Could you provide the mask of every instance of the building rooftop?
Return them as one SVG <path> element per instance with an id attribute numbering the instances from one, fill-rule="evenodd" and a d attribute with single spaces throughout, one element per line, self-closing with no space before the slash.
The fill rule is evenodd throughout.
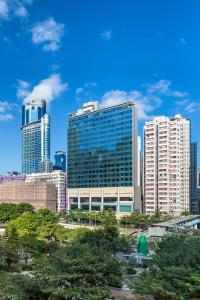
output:
<path id="1" fill-rule="evenodd" d="M 120 107 L 130 106 L 134 106 L 136 105 L 132 102 L 127 102 L 111 106 L 107 107 L 100 107 L 99 103 L 95 101 L 96 102 L 89 102 L 84 104 L 82 109 L 78 109 L 76 112 L 72 113 L 69 114 L 69 118 L 73 118 L 76 117 L 90 114 L 95 112 L 99 112 L 109 110 L 113 108 Z"/>

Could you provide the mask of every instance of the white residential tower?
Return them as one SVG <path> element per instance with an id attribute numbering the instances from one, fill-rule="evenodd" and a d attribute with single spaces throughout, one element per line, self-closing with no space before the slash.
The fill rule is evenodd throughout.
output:
<path id="1" fill-rule="evenodd" d="M 173 213 L 176 215 L 180 215 L 184 210 L 189 210 L 190 188 L 190 121 L 179 115 L 174 116 L 176 117 L 170 118 L 163 116 L 154 118 L 154 120 L 146 122 L 144 129 L 144 209 L 146 214 L 153 214 L 158 209 L 164 213 Z"/>

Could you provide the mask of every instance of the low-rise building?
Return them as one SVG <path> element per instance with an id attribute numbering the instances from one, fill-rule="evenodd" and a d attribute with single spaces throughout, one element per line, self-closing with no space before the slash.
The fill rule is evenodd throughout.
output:
<path id="1" fill-rule="evenodd" d="M 57 189 L 57 197 L 56 195 L 57 201 L 57 212 L 64 211 L 68 208 L 67 194 L 66 189 L 66 173 L 58 170 L 50 173 L 37 173 L 27 174 L 26 177 L 25 181 L 27 182 L 44 181 L 52 183 L 54 183 Z"/>
<path id="2" fill-rule="evenodd" d="M 0 185 L 0 203 L 13 203 L 17 204 L 22 203 L 28 203 L 32 205 L 35 209 L 46 208 L 56 213 L 57 191 L 55 184 L 44 181 L 34 182 L 14 181 L 2 183 Z"/>

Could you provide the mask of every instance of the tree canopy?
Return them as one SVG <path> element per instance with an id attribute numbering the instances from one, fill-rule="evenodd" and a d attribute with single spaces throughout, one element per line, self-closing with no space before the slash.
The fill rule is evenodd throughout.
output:
<path id="1" fill-rule="evenodd" d="M 17 218 L 19 216 L 23 214 L 24 213 L 29 212 L 33 212 L 33 206 L 27 203 L 13 204 L 15 203 L 4 203 L 0 204 L 0 223 L 4 223 Z"/>
<path id="2" fill-rule="evenodd" d="M 157 300 L 194 300 L 200 299 L 200 257 L 199 253 L 200 245 L 200 238 L 187 235 L 173 235 L 165 238 L 161 241 L 158 248 L 154 259 L 150 266 L 149 270 L 145 271 L 141 277 L 138 278 L 134 284 L 134 290 L 140 294 L 153 296 Z"/>

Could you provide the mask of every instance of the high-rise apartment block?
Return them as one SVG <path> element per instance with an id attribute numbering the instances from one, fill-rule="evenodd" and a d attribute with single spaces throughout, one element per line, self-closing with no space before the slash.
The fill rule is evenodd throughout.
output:
<path id="1" fill-rule="evenodd" d="M 23 105 L 22 110 L 22 173 L 26 174 L 42 172 L 52 172 L 52 164 L 50 160 L 50 119 L 48 114 L 46 114 L 46 102 L 43 100 L 32 100 Z"/>
<path id="2" fill-rule="evenodd" d="M 176 215 L 180 215 L 184 210 L 189 210 L 190 206 L 189 202 L 190 196 L 190 121 L 184 118 L 180 115 L 176 115 L 174 118 L 163 117 L 157 117 L 152 121 L 146 122 L 144 129 L 144 209 L 147 214 L 153 214 L 158 209 L 164 213 L 173 213 Z"/>
<path id="3" fill-rule="evenodd" d="M 136 208 L 141 208 L 140 203 L 140 198 L 138 192 L 138 150 L 137 119 L 137 110 L 134 104 L 130 102 L 106 108 L 99 108 L 98 102 L 89 102 L 84 105 L 83 109 L 80 109 L 76 112 L 69 115 L 68 134 L 68 192 L 70 208 L 79 208 L 87 210 L 102 210 L 111 207 L 114 211 L 122 213 L 132 212 Z"/>

